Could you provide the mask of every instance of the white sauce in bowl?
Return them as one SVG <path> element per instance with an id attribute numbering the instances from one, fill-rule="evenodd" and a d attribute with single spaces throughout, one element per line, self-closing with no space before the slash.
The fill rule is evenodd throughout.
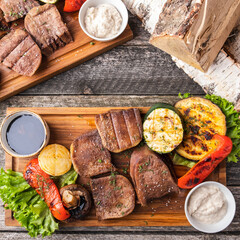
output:
<path id="1" fill-rule="evenodd" d="M 113 37 L 118 34 L 119 31 L 122 25 L 123 20 L 120 14 L 117 9 L 113 6 L 109 4 L 101 4 L 96 7 L 91 7 L 87 10 L 85 18 L 85 25 L 86 29 L 89 33 L 95 37 L 100 38 L 109 38 Z"/>
<path id="2" fill-rule="evenodd" d="M 219 222 L 226 215 L 227 211 L 227 203 L 224 195 L 221 190 L 217 187 L 213 185 L 209 185 L 207 186 L 203 186 L 196 189 L 191 196 L 189 200 L 188 207 L 188 211 L 191 216 L 200 222 L 208 224 L 213 224 Z"/>

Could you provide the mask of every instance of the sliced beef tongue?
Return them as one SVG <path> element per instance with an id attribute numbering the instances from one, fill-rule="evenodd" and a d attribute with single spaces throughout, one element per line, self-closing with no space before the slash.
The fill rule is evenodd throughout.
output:
<path id="1" fill-rule="evenodd" d="M 108 173 L 115 170 L 115 167 L 111 163 L 111 156 L 108 150 L 104 148 L 102 144 L 101 139 L 97 131 L 98 130 L 94 130 L 83 134 L 73 141 L 71 148 L 71 155 L 74 168 L 80 176 L 89 177 L 96 176 L 101 174 Z"/>
<path id="2" fill-rule="evenodd" d="M 4 13 L 4 17 L 7 22 L 9 22 L 14 21 L 25 16 L 33 7 L 39 6 L 39 3 L 35 0 L 0 0 L 0 7 Z"/>
<path id="3" fill-rule="evenodd" d="M 143 146 L 132 153 L 130 163 L 130 174 L 134 184 L 138 199 L 142 206 L 146 206 L 149 200 L 158 199 L 170 193 L 175 192 L 179 193 L 179 189 L 171 174 L 170 170 L 160 155 L 157 154 L 150 150 L 147 146 Z"/>
<path id="4" fill-rule="evenodd" d="M 3 31 L 4 31 L 9 29 L 9 25 L 4 18 L 4 14 L 0 8 L 0 35 L 2 30 Z"/>
<path id="5" fill-rule="evenodd" d="M 125 177 L 121 175 L 116 175 L 112 174 L 111 176 L 103 177 L 95 179 L 91 179 L 91 186 L 94 202 L 96 209 L 96 214 L 99 220 L 119 218 L 129 215 L 134 209 L 135 205 L 135 193 L 133 188 L 129 180 Z"/>
<path id="6" fill-rule="evenodd" d="M 43 54 L 47 56 L 51 55 L 53 52 L 69 43 L 72 41 L 72 37 L 67 27 L 64 23 L 60 14 L 58 10 L 55 5 L 50 4 L 46 4 L 41 6 L 33 8 L 27 15 L 24 22 L 25 27 L 39 46 L 41 49 Z"/>
<path id="7" fill-rule="evenodd" d="M 0 40 L 0 62 L 4 65 L 13 70 L 21 75 L 32 76 L 36 72 L 39 67 L 41 63 L 42 57 L 41 51 L 37 45 L 26 31 L 19 29 L 12 31 Z"/>
<path id="8" fill-rule="evenodd" d="M 109 151 L 117 153 L 128 149 L 134 147 L 140 143 L 142 139 L 142 122 L 139 109 L 133 108 L 132 109 L 122 110 L 112 110 L 106 113 L 97 115 L 95 119 L 96 125 L 102 140 L 103 144 Z"/>

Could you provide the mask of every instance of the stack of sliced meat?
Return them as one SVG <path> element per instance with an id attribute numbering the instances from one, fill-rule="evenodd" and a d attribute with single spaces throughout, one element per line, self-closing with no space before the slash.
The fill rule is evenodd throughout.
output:
<path id="1" fill-rule="evenodd" d="M 10 33 L 1 39 L 0 44 L 0 63 L 2 63 L 9 68 L 13 70 L 21 75 L 32 76 L 37 70 L 41 64 L 42 56 L 41 52 L 37 44 L 33 41 L 31 37 L 26 31 L 18 29 L 18 30 L 10 32 Z"/>
<path id="2" fill-rule="evenodd" d="M 21 30 L 12 31 L 0 40 L 0 63 L 2 63 L 9 68 L 22 75 L 31 76 L 36 72 L 40 65 L 42 57 L 42 53 L 47 56 L 51 55 L 56 50 L 72 41 L 72 37 L 63 21 L 59 12 L 55 5 L 47 4 L 40 6 L 38 2 L 34 0 L 0 0 L 0 27 L 2 31 L 8 26 L 6 22 L 13 21 L 26 15 L 25 20 L 25 27 L 28 32 Z M 5 34 L 3 31 L 0 37 Z"/>
<path id="3" fill-rule="evenodd" d="M 23 17 L 34 7 L 39 6 L 39 4 L 37 1 L 33 0 L 0 0 L 0 7 L 4 13 L 4 17 L 7 22 L 15 21 L 16 20 Z"/>
<path id="4" fill-rule="evenodd" d="M 24 24 L 26 29 L 31 35 L 41 49 L 43 54 L 47 56 L 51 55 L 54 51 L 64 46 L 72 41 L 72 37 L 67 27 L 63 22 L 60 14 L 58 10 L 55 5 L 49 4 L 45 4 L 45 5 L 38 7 L 33 8 L 26 16 Z"/>
<path id="5" fill-rule="evenodd" d="M 82 176 L 86 176 L 91 177 L 90 182 L 93 197 L 96 210 L 96 214 L 99 220 L 118 218 L 126 216 L 132 212 L 135 206 L 135 192 L 133 186 L 127 178 L 112 171 L 113 167 L 115 169 L 111 163 L 111 156 L 108 150 L 112 152 L 120 152 L 134 147 L 140 143 L 142 139 L 142 122 L 139 110 L 133 108 L 125 110 L 112 110 L 106 113 L 100 114 L 95 117 L 95 121 L 98 131 L 96 130 L 83 134 L 73 142 L 71 149 L 71 153 L 74 169 Z M 160 198 L 170 193 L 178 193 L 179 189 L 174 179 L 172 172 L 172 167 L 168 167 L 167 157 L 161 156 L 152 151 L 146 145 L 135 149 L 131 156 L 130 165 L 130 174 L 135 187 L 138 199 L 142 206 L 146 206 L 149 200 Z M 104 176 L 98 175 L 104 173 Z"/>

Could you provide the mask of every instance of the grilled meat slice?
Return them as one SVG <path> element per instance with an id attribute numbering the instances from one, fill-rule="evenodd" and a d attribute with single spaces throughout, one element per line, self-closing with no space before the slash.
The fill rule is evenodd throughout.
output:
<path id="1" fill-rule="evenodd" d="M 134 184 L 138 199 L 142 206 L 146 206 L 148 201 L 153 199 L 157 199 L 162 197 L 168 194 L 173 192 L 178 193 L 179 189 L 171 174 L 170 170 L 164 162 L 163 156 L 158 155 L 152 151 L 151 151 L 146 145 L 134 151 L 132 154 L 130 162 L 130 174 Z"/>
<path id="2" fill-rule="evenodd" d="M 4 13 L 4 17 L 7 22 L 9 22 L 14 21 L 25 16 L 31 9 L 37 6 L 39 6 L 39 4 L 37 1 L 33 0 L 0 0 L 0 7 Z"/>
<path id="3" fill-rule="evenodd" d="M 15 30 L 11 32 L 5 36 L 0 40 L 0 62 L 9 68 L 13 70 L 21 75 L 32 76 L 37 70 L 41 64 L 42 56 L 40 49 L 27 32 L 20 29 Z"/>
<path id="4" fill-rule="evenodd" d="M 116 218 L 120 218 L 128 215 L 134 210 L 135 204 L 135 193 L 133 188 L 129 180 L 125 177 L 121 175 L 113 175 L 104 177 L 91 180 L 91 186 L 94 202 L 96 209 L 96 214 L 99 220 L 111 219 Z"/>
<path id="5" fill-rule="evenodd" d="M 111 156 L 108 150 L 104 148 L 102 144 L 101 139 L 97 131 L 98 130 L 94 130 L 83 134 L 81 136 L 74 140 L 70 148 L 72 160 L 74 168 L 80 176 L 89 177 L 95 176 L 115 170 L 114 166 L 111 163 Z"/>
<path id="6" fill-rule="evenodd" d="M 25 27 L 39 46 L 41 49 L 43 54 L 47 56 L 51 55 L 53 52 L 69 43 L 72 41 L 72 37 L 67 27 L 63 22 L 62 18 L 58 10 L 55 5 L 51 4 L 45 4 L 45 5 L 38 7 L 33 8 L 30 12 L 26 15 L 24 23 Z"/>
<path id="7" fill-rule="evenodd" d="M 4 31 L 9 29 L 9 25 L 4 18 L 4 15 L 1 9 L 0 10 L 0 31 Z"/>
<path id="8" fill-rule="evenodd" d="M 131 108 L 133 109 L 121 110 L 112 110 L 106 113 L 97 115 L 95 118 L 95 122 L 103 143 L 103 144 L 109 151 L 117 153 L 133 147 L 137 145 L 141 142 L 142 138 L 142 122 L 139 109 Z"/>

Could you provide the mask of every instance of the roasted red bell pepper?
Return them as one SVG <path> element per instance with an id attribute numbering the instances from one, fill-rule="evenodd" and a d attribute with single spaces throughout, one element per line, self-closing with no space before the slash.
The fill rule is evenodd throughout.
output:
<path id="1" fill-rule="evenodd" d="M 86 0 L 65 0 L 65 2 L 64 9 L 62 9 L 66 12 L 71 12 L 78 11 Z"/>
<path id="2" fill-rule="evenodd" d="M 178 186 L 181 188 L 185 189 L 189 189 L 194 187 L 204 181 L 217 166 L 220 163 L 231 153 L 232 149 L 232 142 L 230 138 L 226 136 L 223 136 L 216 134 L 213 138 L 217 143 L 216 149 L 214 150 L 196 164 L 188 171 L 185 175 L 178 179 Z"/>
<path id="3" fill-rule="evenodd" d="M 38 159 L 32 159 L 27 165 L 24 170 L 23 174 L 24 178 L 32 188 L 34 188 L 46 203 L 50 210 L 53 216 L 57 219 L 61 221 L 68 219 L 70 217 L 70 213 L 64 208 L 59 192 L 57 187 L 53 181 L 48 174 L 43 171 L 40 167 L 38 161 Z"/>

